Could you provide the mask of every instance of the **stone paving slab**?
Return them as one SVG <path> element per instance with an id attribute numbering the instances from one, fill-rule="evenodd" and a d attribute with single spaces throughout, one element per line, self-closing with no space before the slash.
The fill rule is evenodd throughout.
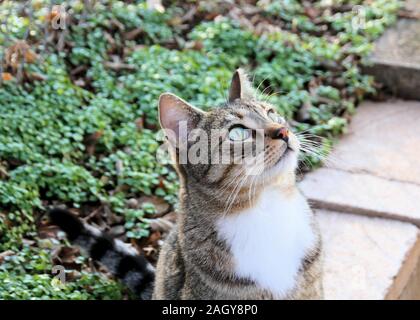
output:
<path id="1" fill-rule="evenodd" d="M 372 175 L 360 173 L 350 173 L 345 171 L 328 168 L 321 168 L 306 175 L 304 180 L 298 185 L 302 191 L 309 200 L 313 207 L 374 216 L 380 216 L 403 221 L 409 221 L 420 226 L 420 186 L 409 183 L 398 182 L 376 177 Z"/>
<path id="2" fill-rule="evenodd" d="M 391 62 L 406 65 L 412 64 L 413 65 L 420 65 L 420 21 L 416 19 L 402 19 L 397 22 L 395 27 L 387 30 L 381 38 L 376 42 L 373 54 L 373 59 L 385 62 Z"/>
<path id="3" fill-rule="evenodd" d="M 375 44 L 374 50 L 370 58 L 373 65 L 365 68 L 365 72 L 369 73 L 375 76 L 378 81 L 386 86 L 396 95 L 408 99 L 416 99 L 420 100 L 420 92 L 418 88 L 420 85 L 420 19 L 400 19 L 395 26 L 386 31 Z M 405 4 L 405 10 L 414 16 L 420 15 L 420 0 L 408 0 Z"/>
<path id="4" fill-rule="evenodd" d="M 420 298 L 415 291 L 406 290 L 420 255 L 420 243 L 418 239 L 419 231 L 413 224 L 378 218 L 370 218 L 356 215 L 339 213 L 329 211 L 317 210 L 316 214 L 320 227 L 323 240 L 324 252 L 324 287 L 326 299 L 395 299 L 400 297 L 411 298 Z M 415 263 L 407 263 L 408 260 Z"/>
<path id="5" fill-rule="evenodd" d="M 375 77 L 376 81 L 384 85 L 384 87 L 388 89 L 391 94 L 397 97 L 415 100 L 420 100 L 420 92 L 418 89 L 420 86 L 420 66 L 409 63 L 411 62 L 403 63 L 397 63 L 375 59 L 372 66 L 364 67 L 363 70 L 366 74 L 369 74 Z"/>
<path id="6" fill-rule="evenodd" d="M 367 173 L 388 179 L 409 182 L 420 185 L 420 102 L 396 100 L 378 103 L 365 102 L 360 105 L 351 123 L 347 134 L 342 137 L 332 152 L 328 162 L 330 167 L 358 173 Z M 420 85 L 418 91 L 420 92 Z"/>
<path id="7" fill-rule="evenodd" d="M 417 14 L 420 14 L 420 1 L 418 0 L 406 0 L 405 3 L 405 9 L 409 11 L 413 12 Z"/>

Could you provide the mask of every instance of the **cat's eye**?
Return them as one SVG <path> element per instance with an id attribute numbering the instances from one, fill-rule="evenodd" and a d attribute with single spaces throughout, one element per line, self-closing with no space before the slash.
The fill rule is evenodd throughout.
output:
<path id="1" fill-rule="evenodd" d="M 284 119 L 274 111 L 273 110 L 269 110 L 267 114 L 268 117 L 273 121 L 277 123 L 283 123 L 284 121 Z"/>
<path id="2" fill-rule="evenodd" d="M 251 130 L 243 127 L 237 126 L 238 127 L 234 127 L 229 130 L 229 139 L 233 141 L 243 141 L 247 139 L 251 136 Z"/>

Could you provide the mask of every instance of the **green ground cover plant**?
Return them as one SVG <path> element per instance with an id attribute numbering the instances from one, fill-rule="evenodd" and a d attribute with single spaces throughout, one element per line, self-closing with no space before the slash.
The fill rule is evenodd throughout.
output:
<path id="1" fill-rule="evenodd" d="M 130 242 L 155 262 L 163 231 L 152 227 L 173 212 L 177 199 L 177 177 L 168 163 L 155 161 L 160 142 L 157 138 L 157 99 L 162 92 L 171 91 L 201 108 L 217 106 L 225 101 L 230 78 L 235 67 L 245 67 L 262 97 L 274 104 L 296 129 L 324 137 L 326 146 L 343 132 L 358 103 L 367 95 L 375 92 L 374 80 L 361 72 L 361 67 L 372 48 L 372 43 L 395 20 L 400 4 L 399 0 L 227 1 L 162 1 L 162 7 L 154 7 L 146 1 L 60 1 L 35 0 L 27 2 L 3 1 L 0 5 L 0 50 L 2 62 L 0 93 L 0 299 L 130 299 L 130 294 L 101 268 L 84 258 L 65 241 L 63 234 L 48 224 L 45 214 L 49 206 L 66 205 L 89 222 L 112 231 L 123 240 Z M 54 265 L 66 266 L 67 283 L 61 284 L 51 271 Z M 318 159 L 309 153 L 305 158 L 309 166 L 317 163 Z M 54 28 L 54 23 L 65 23 L 65 29 Z M 64 12 L 53 4 L 66 4 Z M 302 163 L 302 171 L 309 167 Z"/>

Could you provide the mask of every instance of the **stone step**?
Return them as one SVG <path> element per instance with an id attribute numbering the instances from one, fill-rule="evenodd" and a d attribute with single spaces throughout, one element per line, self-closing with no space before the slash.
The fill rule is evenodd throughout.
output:
<path id="1" fill-rule="evenodd" d="M 356 215 L 317 210 L 316 216 L 320 226 L 323 241 L 324 253 L 324 287 L 326 299 L 420 299 L 420 275 L 418 262 L 420 257 L 420 244 L 418 228 L 411 224 L 402 222 L 378 218 L 370 218 Z"/>
<path id="2" fill-rule="evenodd" d="M 403 98 L 420 100 L 420 90 L 417 89 L 420 87 L 420 19 L 408 19 L 404 18 L 399 20 L 393 28 L 388 29 L 376 43 L 373 53 L 370 58 L 372 66 L 364 68 L 366 72 L 374 76 L 381 83 L 391 90 L 395 95 Z M 420 16 L 420 1 L 416 0 L 408 0 L 406 3 L 406 10 L 416 15 Z"/>
<path id="3" fill-rule="evenodd" d="M 394 101 L 379 103 L 365 102 L 359 108 L 347 132 L 336 146 L 327 160 L 328 168 L 322 168 L 306 175 L 300 186 L 303 192 L 313 203 L 315 207 L 354 213 L 386 217 L 414 223 L 420 226 L 420 167 L 419 163 L 420 155 L 420 102 Z"/>
<path id="4" fill-rule="evenodd" d="M 420 9 L 419 0 L 405 0 L 405 6 L 404 4 L 405 10 L 406 10 L 415 14 L 416 15 L 420 15 Z"/>
<path id="5" fill-rule="evenodd" d="M 299 186 L 314 208 L 318 208 L 365 215 L 383 217 L 396 220 L 408 221 L 420 226 L 420 186 L 409 183 L 405 183 L 396 181 L 392 181 L 367 174 L 353 173 L 336 169 L 322 168 L 311 173 L 307 174 Z"/>
<path id="6" fill-rule="evenodd" d="M 378 103 L 366 102 L 361 104 L 352 120 L 347 133 L 340 140 L 334 149 L 327 162 L 329 167 L 357 173 L 365 173 L 391 180 L 396 180 L 420 185 L 420 102 L 395 100 Z"/>
<path id="7" fill-rule="evenodd" d="M 327 160 L 327 167 L 318 169 L 306 175 L 299 186 L 315 208 L 322 208 L 317 211 L 324 243 L 326 257 L 325 268 L 325 287 L 327 299 L 420 299 L 420 244 L 418 228 L 414 224 L 420 227 L 420 102 L 390 101 L 381 103 L 366 102 L 359 106 L 358 110 L 349 127 L 348 131 L 334 148 Z"/>

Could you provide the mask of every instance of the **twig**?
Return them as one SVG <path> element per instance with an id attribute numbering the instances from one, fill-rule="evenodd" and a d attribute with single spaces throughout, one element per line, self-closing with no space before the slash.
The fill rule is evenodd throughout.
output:
<path id="1" fill-rule="evenodd" d="M 416 12 L 414 12 L 407 10 L 402 10 L 398 13 L 398 17 L 403 18 L 412 19 L 416 19 L 414 20 L 420 19 L 420 13 Z"/>
<path id="2" fill-rule="evenodd" d="M 115 71 L 125 70 L 132 71 L 136 70 L 136 67 L 132 65 L 127 64 L 118 62 L 104 62 L 104 65 L 109 68 Z"/>

